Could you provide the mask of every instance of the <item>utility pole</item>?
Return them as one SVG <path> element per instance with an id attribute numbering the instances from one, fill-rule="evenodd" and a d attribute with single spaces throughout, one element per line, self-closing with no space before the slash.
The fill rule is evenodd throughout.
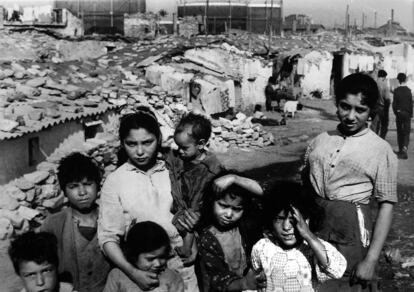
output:
<path id="1" fill-rule="evenodd" d="M 206 0 L 206 6 L 205 10 L 204 25 L 205 33 L 206 43 L 207 43 L 208 27 L 208 12 L 209 4 L 209 0 Z"/>
<path id="2" fill-rule="evenodd" d="M 80 0 L 78 0 L 78 18 L 80 18 L 81 11 L 80 10 Z"/>
<path id="3" fill-rule="evenodd" d="M 345 34 L 347 38 L 349 35 L 349 4 L 348 4 L 346 9 L 345 22 Z"/>
<path id="4" fill-rule="evenodd" d="M 362 19 L 361 30 L 365 29 L 364 28 L 365 20 L 365 13 L 362 13 Z"/>
<path id="5" fill-rule="evenodd" d="M 111 23 L 111 29 L 113 30 L 114 23 L 113 10 L 113 0 L 111 0 L 110 3 L 110 7 Z"/>
<path id="6" fill-rule="evenodd" d="M 374 27 L 376 30 L 377 26 L 377 11 L 375 11 L 374 16 Z"/>
<path id="7" fill-rule="evenodd" d="M 229 31 L 228 29 L 229 34 L 230 34 L 232 27 L 232 9 L 231 0 L 229 0 Z"/>
<path id="8" fill-rule="evenodd" d="M 265 2 L 265 32 L 269 31 L 268 30 L 268 14 L 267 9 L 268 11 L 267 4 L 267 0 Z"/>
<path id="9" fill-rule="evenodd" d="M 280 36 L 282 37 L 284 34 L 283 30 L 284 18 L 283 1 L 284 0 L 280 0 L 280 25 L 279 23 L 280 29 Z"/>
<path id="10" fill-rule="evenodd" d="M 271 0 L 271 5 L 270 18 L 269 35 L 269 42 L 268 46 L 269 50 L 269 54 L 270 54 L 271 48 L 272 39 L 273 27 L 273 6 L 274 0 Z"/>

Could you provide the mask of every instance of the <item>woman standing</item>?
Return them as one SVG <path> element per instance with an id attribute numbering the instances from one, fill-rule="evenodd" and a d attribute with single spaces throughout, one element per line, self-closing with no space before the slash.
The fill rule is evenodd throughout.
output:
<path id="1" fill-rule="evenodd" d="M 164 161 L 158 158 L 161 142 L 161 134 L 157 119 L 153 113 L 149 111 L 140 110 L 136 113 L 128 114 L 122 118 L 119 131 L 119 137 L 126 161 L 115 171 L 108 176 L 102 188 L 98 229 L 98 237 L 100 245 L 105 253 L 117 268 L 121 270 L 143 290 L 153 289 L 159 285 L 158 277 L 155 273 L 139 270 L 125 259 L 120 246 L 124 237 L 128 230 L 133 224 L 144 221 L 150 221 L 160 224 L 166 231 L 170 238 L 172 247 L 181 246 L 182 240 L 172 222 L 173 215 L 170 211 L 173 203 L 171 192 L 171 183 L 169 173 Z M 184 281 L 186 291 L 198 291 L 197 283 L 193 267 L 184 267 L 180 258 L 175 253 L 168 262 L 168 267 L 180 274 Z"/>
<path id="2" fill-rule="evenodd" d="M 318 202 L 325 210 L 325 218 L 321 224 L 319 234 L 321 238 L 335 245 L 348 261 L 346 273 L 342 279 L 329 281 L 321 287 L 320 291 L 362 291 L 373 283 L 376 265 L 391 225 L 393 208 L 397 200 L 396 188 L 397 182 L 397 159 L 389 144 L 378 136 L 367 127 L 367 122 L 370 112 L 375 107 L 378 97 L 378 88 L 376 82 L 369 76 L 357 73 L 348 76 L 341 81 L 336 91 L 336 97 L 337 115 L 340 121 L 336 130 L 320 134 L 309 144 L 305 157 L 304 182 L 314 191 Z M 379 202 L 379 208 L 374 227 L 372 232 L 370 208 L 368 204 L 373 197 Z"/>

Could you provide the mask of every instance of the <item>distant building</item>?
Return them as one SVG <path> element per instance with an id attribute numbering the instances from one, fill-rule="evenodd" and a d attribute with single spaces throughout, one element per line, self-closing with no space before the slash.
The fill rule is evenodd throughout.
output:
<path id="1" fill-rule="evenodd" d="M 381 26 L 377 29 L 377 33 L 388 36 L 398 35 L 399 36 L 404 36 L 408 34 L 407 30 L 403 27 L 401 26 L 399 22 L 389 20 L 387 23 Z"/>
<path id="2" fill-rule="evenodd" d="M 132 1 L 128 0 L 80 0 L 55 0 L 56 8 L 66 8 L 83 20 L 85 29 L 85 34 L 100 33 L 115 33 L 124 34 L 124 14 L 144 13 L 146 10 L 146 0 L 136 0 Z"/>
<path id="3" fill-rule="evenodd" d="M 13 1 L 5 2 L 4 7 L 4 25 L 46 27 L 57 30 L 60 29 L 63 34 L 79 36 L 85 34 L 101 33 L 124 34 L 124 18 L 125 14 L 145 13 L 146 9 L 146 0 L 79 0 L 45 0 L 41 2 L 30 1 L 15 3 Z M 69 28 L 70 32 L 65 31 L 65 28 Z"/>
<path id="4" fill-rule="evenodd" d="M 312 18 L 306 15 L 300 14 L 292 14 L 288 16 L 286 16 L 284 21 L 283 28 L 284 32 L 289 33 L 316 33 L 325 29 L 324 25 L 318 24 L 313 24 Z"/>
<path id="5" fill-rule="evenodd" d="M 302 25 L 312 24 L 312 18 L 306 15 L 300 14 L 292 14 L 290 15 L 285 17 L 285 24 L 293 25 L 293 24 L 295 21 L 297 25 Z"/>
<path id="6" fill-rule="evenodd" d="M 239 29 L 259 33 L 264 33 L 268 32 L 270 27 L 275 33 L 280 33 L 282 16 L 282 1 L 278 0 L 231 0 L 233 1 L 223 0 L 206 1 L 198 0 L 180 0 L 178 6 L 178 17 L 199 16 L 203 17 L 207 16 L 208 33 L 213 34 L 219 34 L 224 32 L 228 29 Z"/>

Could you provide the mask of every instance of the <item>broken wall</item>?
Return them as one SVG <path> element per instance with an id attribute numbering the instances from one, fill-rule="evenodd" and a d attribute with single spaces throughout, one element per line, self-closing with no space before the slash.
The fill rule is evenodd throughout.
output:
<path id="1" fill-rule="evenodd" d="M 200 23 L 197 17 L 186 17 L 180 19 L 178 25 L 178 34 L 187 38 L 194 36 L 199 34 L 199 23 Z"/>
<path id="2" fill-rule="evenodd" d="M 65 36 L 69 36 L 76 37 L 83 36 L 85 32 L 84 24 L 83 20 L 79 18 L 72 14 L 69 10 L 65 9 L 62 9 L 63 19 L 63 23 L 65 23 L 66 24 L 64 28 L 56 28 L 53 30 Z"/>
<path id="3" fill-rule="evenodd" d="M 128 37 L 134 37 L 142 39 L 146 37 L 155 37 L 156 25 L 155 20 L 149 19 L 144 18 L 142 14 L 136 14 L 132 15 L 125 15 L 124 20 L 124 35 Z"/>
<path id="4" fill-rule="evenodd" d="M 8 182 L 12 180 L 36 169 L 36 165 L 43 161 L 52 154 L 64 148 L 68 148 L 74 151 L 85 142 L 84 127 L 82 119 L 70 121 L 44 129 L 38 132 L 30 133 L 18 138 L 0 141 L 0 164 L 9 166 L 0 168 L 0 185 Z M 40 155 L 36 158 L 37 162 L 33 165 L 29 165 L 29 140 L 38 138 Z M 113 111 L 109 111 L 99 116 L 105 125 L 108 121 L 108 117 Z"/>
<path id="5" fill-rule="evenodd" d="M 272 75 L 272 63 L 265 63 L 261 60 L 252 58 L 248 55 L 226 44 L 221 48 L 210 48 L 194 49 L 186 51 L 184 55 L 185 58 L 197 64 L 199 64 L 224 76 L 225 78 L 239 81 L 241 85 L 241 96 L 237 96 L 234 98 L 239 99 L 241 110 L 245 110 L 251 107 L 254 107 L 255 103 L 265 104 L 265 98 L 264 89 L 267 83 L 268 78 Z"/>

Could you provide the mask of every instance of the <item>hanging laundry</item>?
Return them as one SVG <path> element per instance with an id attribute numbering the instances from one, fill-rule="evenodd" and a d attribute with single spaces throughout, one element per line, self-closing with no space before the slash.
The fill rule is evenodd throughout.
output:
<path id="1" fill-rule="evenodd" d="M 368 56 L 368 64 L 367 71 L 374 71 L 375 59 L 373 56 Z"/>
<path id="2" fill-rule="evenodd" d="M 300 75 L 305 75 L 306 71 L 305 73 L 305 67 L 306 61 L 304 59 L 300 58 L 299 60 L 298 58 L 297 70 L 297 74 Z"/>
<path id="3" fill-rule="evenodd" d="M 357 55 L 350 55 L 350 58 L 349 69 L 354 70 L 358 69 L 359 61 L 359 59 Z"/>

